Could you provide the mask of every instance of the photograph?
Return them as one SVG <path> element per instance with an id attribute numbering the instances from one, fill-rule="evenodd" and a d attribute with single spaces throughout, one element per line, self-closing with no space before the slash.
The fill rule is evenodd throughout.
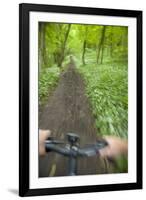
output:
<path id="1" fill-rule="evenodd" d="M 63 194 L 108 191 L 136 189 L 142 188 L 142 11 L 101 8 L 91 8 L 53 5 L 33 4 L 20 4 L 19 29 L 20 40 L 19 44 L 20 68 L 20 114 L 19 125 L 20 129 L 19 146 L 20 151 L 19 158 L 19 196 Z"/>
<path id="2" fill-rule="evenodd" d="M 65 176 L 97 174 L 124 173 L 128 173 L 128 162 L 127 158 L 128 154 L 128 26 L 122 26 L 98 25 L 39 22 L 38 29 L 38 48 L 39 88 L 39 155 L 39 177 Z"/>

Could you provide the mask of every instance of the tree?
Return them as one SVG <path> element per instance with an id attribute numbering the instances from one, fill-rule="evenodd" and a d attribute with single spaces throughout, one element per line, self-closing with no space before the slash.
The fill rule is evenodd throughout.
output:
<path id="1" fill-rule="evenodd" d="M 84 35 L 83 48 L 82 57 L 82 61 L 83 65 L 87 64 L 85 62 L 85 55 L 87 43 L 88 31 L 88 26 L 87 25 L 85 26 Z"/>
<path id="2" fill-rule="evenodd" d="M 103 27 L 101 31 L 101 38 L 99 42 L 97 54 L 97 65 L 99 62 L 99 58 L 101 53 L 101 63 L 103 59 L 103 56 L 104 46 L 104 42 L 105 36 L 106 26 L 103 26 Z"/>
<path id="3" fill-rule="evenodd" d="M 42 67 L 45 66 L 46 62 L 46 42 L 45 38 L 46 32 L 46 24 L 44 23 L 40 23 L 39 26 L 39 69 L 40 71 Z"/>
<path id="4" fill-rule="evenodd" d="M 61 45 L 60 52 L 57 52 L 60 54 L 58 58 L 58 66 L 61 67 L 62 65 L 62 63 L 65 57 L 65 53 L 67 41 L 71 27 L 71 24 L 68 24 L 66 32 L 64 34 L 64 40 Z"/>

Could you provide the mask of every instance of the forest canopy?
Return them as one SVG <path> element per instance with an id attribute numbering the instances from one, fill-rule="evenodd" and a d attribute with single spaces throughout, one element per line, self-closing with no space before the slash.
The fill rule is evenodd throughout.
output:
<path id="1" fill-rule="evenodd" d="M 111 61 L 127 61 L 128 41 L 127 39 L 128 29 L 127 27 L 119 26 L 113 26 L 91 25 L 70 24 L 52 23 L 48 23 L 40 22 L 39 25 L 39 69 L 43 68 L 50 67 L 55 64 L 59 67 L 62 67 L 63 62 L 64 62 L 68 55 L 73 55 L 79 59 L 80 58 L 83 64 L 89 63 L 91 59 L 90 54 L 93 54 L 92 59 L 92 63 L 96 63 L 99 64 Z"/>

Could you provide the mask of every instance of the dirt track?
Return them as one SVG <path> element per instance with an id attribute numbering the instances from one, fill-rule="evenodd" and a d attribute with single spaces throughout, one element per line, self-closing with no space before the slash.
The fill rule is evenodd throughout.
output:
<path id="1" fill-rule="evenodd" d="M 49 129 L 52 131 L 52 135 L 59 139 L 59 138 L 64 139 L 67 133 L 72 132 L 76 133 L 80 135 L 80 142 L 82 146 L 87 143 L 91 143 L 95 142 L 97 135 L 97 131 L 94 125 L 94 119 L 91 112 L 89 103 L 87 98 L 85 95 L 84 83 L 77 71 L 76 71 L 74 62 L 72 61 L 69 65 L 67 71 L 62 74 L 59 82 L 57 87 L 53 93 L 49 98 L 47 103 L 39 117 L 39 128 L 44 129 Z M 57 154 L 53 153 L 49 153 L 48 155 L 43 158 L 39 158 L 39 177 L 54 176 L 63 176 L 67 175 L 67 171 L 68 165 L 66 158 Z M 106 173 L 104 163 L 97 157 L 93 157 L 95 158 L 81 159 L 78 162 L 78 175 L 97 174 Z"/>

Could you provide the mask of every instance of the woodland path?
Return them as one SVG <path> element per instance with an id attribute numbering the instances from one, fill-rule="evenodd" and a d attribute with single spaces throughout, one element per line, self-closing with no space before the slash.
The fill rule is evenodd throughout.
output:
<path id="1" fill-rule="evenodd" d="M 76 133 L 80 136 L 80 142 L 81 146 L 85 144 L 95 143 L 97 136 L 97 131 L 94 125 L 94 117 L 92 116 L 91 107 L 87 98 L 85 95 L 85 90 L 84 83 L 80 75 L 76 70 L 74 61 L 72 60 L 68 65 L 68 69 L 64 72 L 61 75 L 58 85 L 55 90 L 49 98 L 39 117 L 39 128 L 44 129 L 50 129 L 52 133 L 52 136 L 58 139 L 64 139 L 67 133 L 71 132 Z M 68 163 L 66 158 L 55 153 L 52 152 L 44 157 L 39 158 L 39 177 L 56 176 L 67 176 Z M 105 169 L 105 163 L 98 157 L 84 158 L 78 160 L 78 175 L 98 174 L 107 173 Z"/>

